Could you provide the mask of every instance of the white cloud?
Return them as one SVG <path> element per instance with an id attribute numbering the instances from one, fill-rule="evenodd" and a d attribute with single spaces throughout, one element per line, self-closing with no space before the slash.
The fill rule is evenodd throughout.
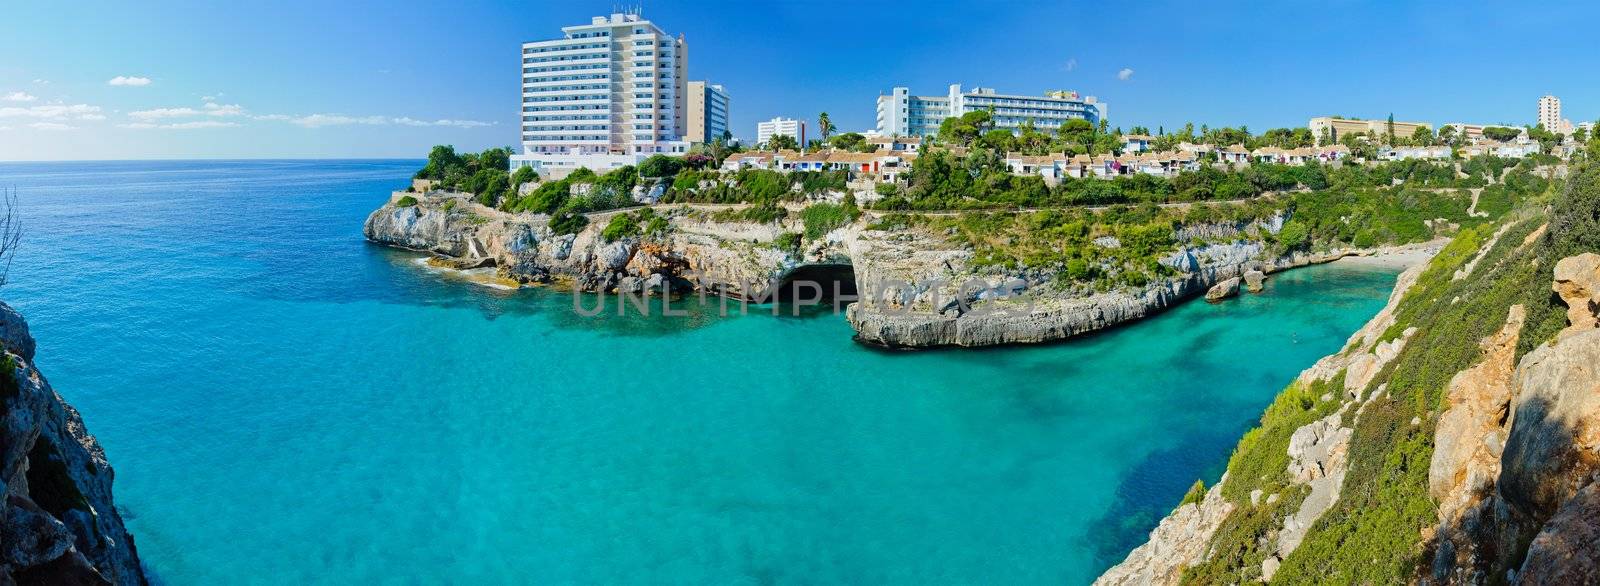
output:
<path id="1" fill-rule="evenodd" d="M 151 84 L 152 80 L 146 77 L 132 76 L 117 76 L 107 81 L 108 85 L 117 86 L 146 86 Z"/>
<path id="2" fill-rule="evenodd" d="M 46 85 L 50 84 L 50 80 L 40 79 L 32 79 L 32 83 L 39 85 Z"/>
<path id="3" fill-rule="evenodd" d="M 1063 67 L 1065 71 L 1074 71 L 1078 65 L 1078 61 L 1074 58 L 1069 58 L 1066 62 Z"/>
<path id="4" fill-rule="evenodd" d="M 401 125 L 414 126 L 441 126 L 465 128 L 490 126 L 494 123 L 470 120 L 461 120 L 443 119 L 431 121 L 413 119 L 408 117 L 394 118 L 393 123 Z"/>
<path id="5" fill-rule="evenodd" d="M 294 124 L 309 128 L 317 128 L 321 127 L 359 124 L 364 125 L 382 125 L 388 123 L 388 119 L 380 116 L 373 116 L 355 117 L 338 114 L 314 114 L 291 119 Z"/>
<path id="6" fill-rule="evenodd" d="M 29 126 L 35 129 L 42 130 L 70 130 L 75 128 L 69 125 L 55 122 L 36 122 L 29 125 Z"/>
<path id="7" fill-rule="evenodd" d="M 1127 81 L 1131 79 L 1134 73 L 1134 70 L 1130 68 L 1124 68 L 1117 72 L 1117 79 L 1123 81 Z"/>
<path id="8" fill-rule="evenodd" d="M 208 102 L 203 104 L 202 108 L 207 115 L 214 116 L 234 116 L 243 114 L 244 110 L 241 106 L 236 104 L 226 105 L 218 104 L 214 102 Z"/>
<path id="9" fill-rule="evenodd" d="M 203 120 L 163 124 L 147 122 L 136 122 L 118 125 L 119 127 L 131 129 L 196 129 L 227 128 L 241 126 L 237 123 L 211 120 Z"/>
<path id="10" fill-rule="evenodd" d="M 37 100 L 37 97 L 22 91 L 16 91 L 5 95 L 0 98 L 6 101 L 15 102 L 32 102 Z"/>
<path id="11" fill-rule="evenodd" d="M 225 128 L 228 127 L 236 127 L 240 125 L 233 122 L 229 122 L 208 120 L 202 121 L 193 121 L 164 125 L 165 128 L 184 129 Z"/>
<path id="12" fill-rule="evenodd" d="M 162 108 L 129 112 L 129 117 L 141 120 L 150 120 L 168 118 L 198 117 L 202 116 L 223 117 L 244 115 L 244 109 L 238 104 L 224 105 L 208 102 L 198 109 L 188 107 Z"/>
<path id="13" fill-rule="evenodd" d="M 28 107 L 0 107 L 0 118 L 72 119 L 91 120 L 104 120 L 100 107 L 83 104 L 68 105 L 64 104 L 48 104 Z"/>

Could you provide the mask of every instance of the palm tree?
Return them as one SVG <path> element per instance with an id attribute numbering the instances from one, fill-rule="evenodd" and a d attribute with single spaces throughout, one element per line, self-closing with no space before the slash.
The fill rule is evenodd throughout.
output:
<path id="1" fill-rule="evenodd" d="M 821 134 L 822 141 L 825 143 L 830 135 L 835 129 L 835 128 L 827 112 L 823 112 L 819 115 L 818 122 L 818 127 Z"/>

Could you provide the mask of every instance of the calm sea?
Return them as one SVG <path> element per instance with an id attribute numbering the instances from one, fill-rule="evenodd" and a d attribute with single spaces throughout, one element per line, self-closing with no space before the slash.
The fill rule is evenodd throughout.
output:
<path id="1" fill-rule="evenodd" d="M 151 573 L 169 584 L 272 583 L 1077 584 L 1122 558 L 1197 479 L 1216 480 L 1236 439 L 1294 374 L 1332 350 L 1381 306 L 1395 278 L 1390 270 L 1340 266 L 1304 268 L 1271 279 L 1267 293 L 1218 304 L 1190 303 L 1149 321 L 1085 339 L 1042 347 L 889 353 L 856 345 L 843 318 L 826 314 L 587 319 L 573 314 L 571 295 L 542 290 L 506 291 L 465 283 L 416 265 L 417 255 L 368 244 L 360 235 L 362 220 L 420 164 L 414 161 L 0 163 L 0 186 L 17 187 L 27 234 L 1 296 L 28 316 L 39 343 L 38 363 L 61 394 L 80 409 L 117 469 L 115 491 Z"/>

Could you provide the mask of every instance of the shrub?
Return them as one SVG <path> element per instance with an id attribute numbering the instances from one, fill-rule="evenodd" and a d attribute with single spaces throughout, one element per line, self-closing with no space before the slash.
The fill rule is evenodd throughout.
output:
<path id="1" fill-rule="evenodd" d="M 418 200 L 414 196 L 407 195 L 398 199 L 395 204 L 396 207 L 410 207 L 418 204 Z"/>
<path id="2" fill-rule="evenodd" d="M 587 226 L 589 222 L 588 218 L 579 213 L 575 213 L 570 211 L 563 211 L 555 215 L 550 219 L 549 226 L 556 235 L 575 234 L 581 231 Z"/>
<path id="3" fill-rule="evenodd" d="M 677 174 L 685 165 L 682 159 L 658 154 L 645 159 L 638 167 L 638 176 L 653 178 L 669 177 Z"/>
<path id="4" fill-rule="evenodd" d="M 605 242 L 612 242 L 623 238 L 640 235 L 641 231 L 638 221 L 632 214 L 620 213 L 613 217 L 603 230 L 601 235 Z"/>
<path id="5" fill-rule="evenodd" d="M 519 167 L 511 176 L 511 185 L 515 186 L 519 186 L 525 183 L 538 181 L 539 177 L 532 167 L 528 166 Z"/>
<path id="6" fill-rule="evenodd" d="M 1303 223 L 1291 220 L 1284 225 L 1278 235 L 1279 242 L 1283 245 L 1286 250 L 1292 250 L 1300 248 L 1307 244 L 1309 234 L 1308 229 Z"/>
<path id="7" fill-rule="evenodd" d="M 804 237 L 808 240 L 817 240 L 832 231 L 853 221 L 859 212 L 853 211 L 849 206 L 826 203 L 818 203 L 807 207 L 800 213 L 804 224 Z"/>
<path id="8" fill-rule="evenodd" d="M 778 235 L 773 242 L 773 247 L 786 251 L 794 251 L 799 249 L 802 241 L 802 234 L 791 232 L 785 232 Z"/>
<path id="9" fill-rule="evenodd" d="M 1182 499 L 1179 506 L 1190 504 L 1197 504 L 1204 500 L 1207 489 L 1206 488 L 1203 481 L 1197 479 Z"/>

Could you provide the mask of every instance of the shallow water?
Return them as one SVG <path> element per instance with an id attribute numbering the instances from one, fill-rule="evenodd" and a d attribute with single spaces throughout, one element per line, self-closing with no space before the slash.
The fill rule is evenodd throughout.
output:
<path id="1" fill-rule="evenodd" d="M 1332 350 L 1381 307 L 1395 277 L 1391 269 L 1327 265 L 1273 276 L 1266 293 L 1217 304 L 1190 303 L 1145 322 L 1059 345 L 966 351 L 880 352 L 854 344 L 843 318 L 821 313 L 719 317 L 701 307 L 685 318 L 579 318 L 570 295 L 543 290 L 504 291 L 463 282 L 414 263 L 417 255 L 367 244 L 360 223 L 419 163 L 408 161 L 0 163 L 0 185 L 18 187 L 27 234 L 1 296 L 28 316 L 39 343 L 39 365 L 100 438 L 117 470 L 115 490 L 148 567 L 165 583 L 1085 583 L 1135 545 L 1196 478 L 1217 479 L 1235 440 L 1295 373 Z"/>

